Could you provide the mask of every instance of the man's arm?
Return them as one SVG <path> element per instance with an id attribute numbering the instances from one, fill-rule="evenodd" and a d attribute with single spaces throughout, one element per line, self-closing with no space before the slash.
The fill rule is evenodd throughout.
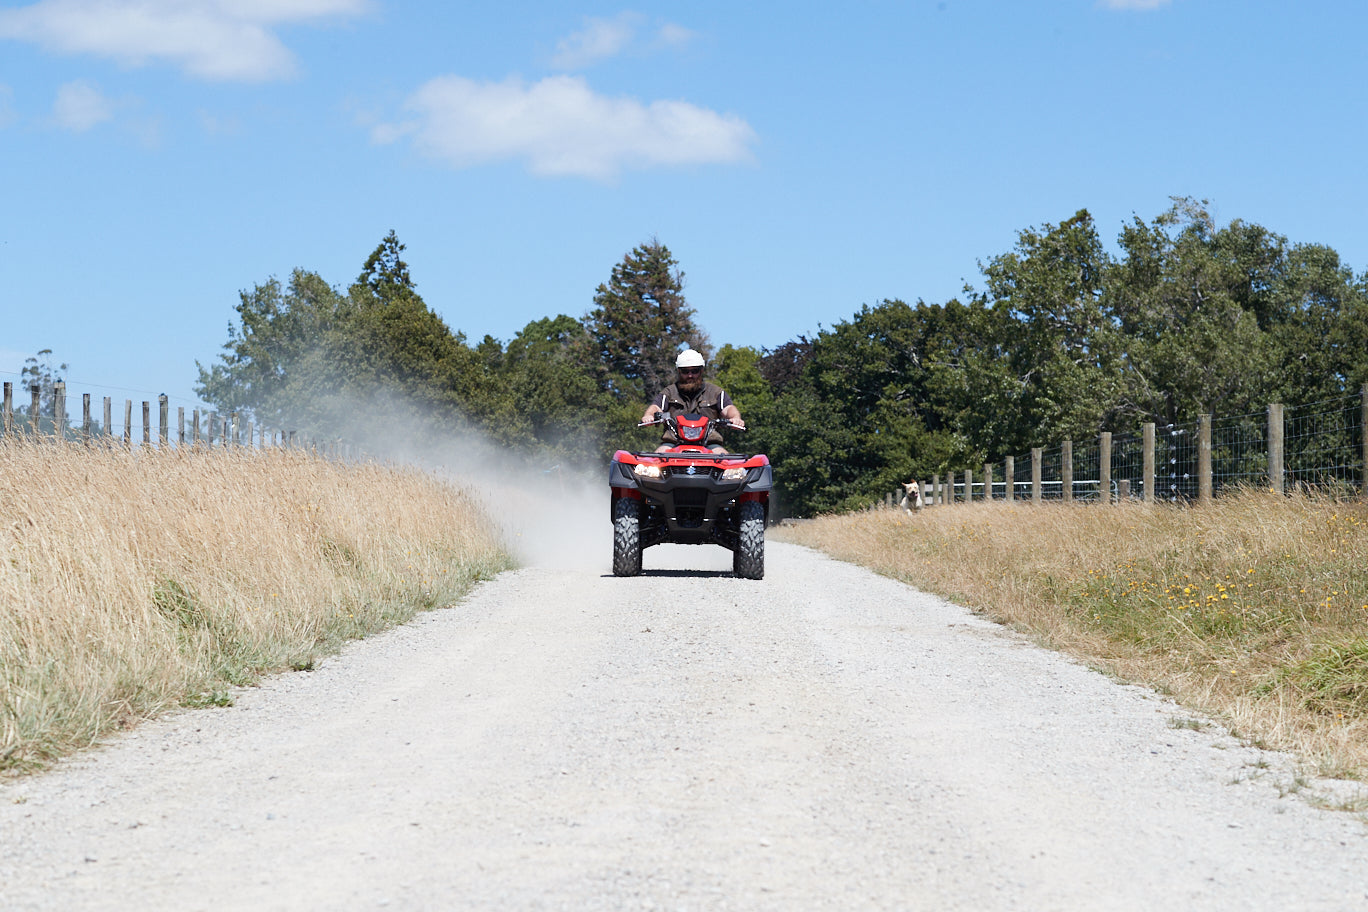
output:
<path id="1" fill-rule="evenodd" d="M 738 409 L 734 404 L 729 402 L 722 410 L 723 417 L 729 420 L 734 427 L 744 430 L 746 426 L 742 418 Z"/>
<path id="2" fill-rule="evenodd" d="M 645 424 L 654 421 L 656 416 L 663 412 L 666 398 L 666 394 L 662 393 L 650 404 L 646 408 L 641 419 L 641 423 Z"/>

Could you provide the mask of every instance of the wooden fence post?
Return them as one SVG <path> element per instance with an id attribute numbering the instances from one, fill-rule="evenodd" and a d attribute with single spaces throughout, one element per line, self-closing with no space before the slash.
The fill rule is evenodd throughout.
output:
<path id="1" fill-rule="evenodd" d="M 186 442 L 186 434 L 185 411 L 184 406 L 178 406 L 177 416 L 178 418 L 178 436 L 177 440 L 178 446 L 183 447 Z"/>
<path id="2" fill-rule="evenodd" d="M 1270 403 L 1268 408 L 1267 444 L 1268 448 L 1268 468 L 1270 489 L 1274 494 L 1283 495 L 1285 490 L 1284 453 L 1284 408 L 1282 403 Z"/>
<path id="3" fill-rule="evenodd" d="M 1148 422 L 1143 425 L 1142 432 L 1142 470 L 1143 502 L 1151 504 L 1155 503 L 1155 423 Z"/>
<path id="4" fill-rule="evenodd" d="M 3 432 L 5 437 L 8 438 L 12 436 L 14 431 L 13 412 L 13 383 L 8 381 L 3 383 Z"/>
<path id="5" fill-rule="evenodd" d="M 1005 499 L 1010 502 L 1015 501 L 1014 490 L 1014 457 L 1009 455 L 1005 457 L 1004 466 Z"/>
<path id="6" fill-rule="evenodd" d="M 126 448 L 131 448 L 132 438 L 132 400 L 127 398 L 125 402 L 124 419 L 123 442 Z"/>
<path id="7" fill-rule="evenodd" d="M 1031 469 L 1032 503 L 1038 505 L 1042 502 L 1042 449 L 1034 446 L 1031 450 Z"/>
<path id="8" fill-rule="evenodd" d="M 200 412 L 197 408 L 192 411 L 191 438 L 191 447 L 198 447 L 200 440 Z"/>
<path id="9" fill-rule="evenodd" d="M 159 447 L 164 448 L 168 445 L 169 439 L 169 404 L 167 394 L 160 394 L 158 398 L 159 410 Z"/>
<path id="10" fill-rule="evenodd" d="M 984 500 L 990 503 L 993 499 L 993 465 L 990 463 L 985 463 L 984 468 L 984 479 L 983 483 L 985 495 Z"/>
<path id="11" fill-rule="evenodd" d="M 30 408 L 30 421 L 32 433 L 35 439 L 39 436 L 40 428 L 41 388 L 37 383 L 30 386 L 31 401 Z"/>
<path id="12" fill-rule="evenodd" d="M 113 438 L 112 421 L 112 398 L 106 395 L 103 399 L 103 436 Z"/>
<path id="13" fill-rule="evenodd" d="M 1360 418 L 1361 422 L 1361 455 L 1363 462 L 1363 477 L 1361 491 L 1362 495 L 1368 498 L 1368 381 L 1361 388 Z"/>
<path id="14" fill-rule="evenodd" d="M 218 422 L 217 412 L 211 411 L 208 416 L 207 443 L 209 447 L 213 447 L 216 435 Z"/>
<path id="15" fill-rule="evenodd" d="M 91 425 L 92 421 L 91 412 L 91 395 L 84 392 L 82 400 L 82 441 L 85 446 L 89 447 L 91 436 Z"/>
<path id="16" fill-rule="evenodd" d="M 142 411 L 142 442 L 144 446 L 149 446 L 151 442 L 151 415 L 150 402 L 146 400 L 141 401 Z"/>
<path id="17" fill-rule="evenodd" d="M 1073 460 L 1072 441 L 1067 439 L 1062 442 L 1061 453 L 1061 481 L 1062 495 L 1064 502 L 1071 503 L 1073 499 Z"/>
<path id="18" fill-rule="evenodd" d="M 1198 503 L 1208 503 L 1212 500 L 1213 490 L 1212 459 L 1212 415 L 1204 414 L 1199 416 L 1198 441 Z"/>
<path id="19" fill-rule="evenodd" d="M 53 402 L 54 412 L 54 439 L 62 442 L 65 438 L 66 394 L 66 386 L 64 381 L 55 381 L 54 386 Z"/>
<path id="20" fill-rule="evenodd" d="M 964 502 L 970 505 L 973 501 L 973 471 L 967 468 L 964 472 L 964 483 L 965 495 Z"/>
<path id="21" fill-rule="evenodd" d="M 1108 504 L 1112 503 L 1111 492 L 1111 469 L 1112 447 L 1112 432 L 1105 431 L 1100 433 L 1099 444 L 1099 503 Z"/>
<path id="22" fill-rule="evenodd" d="M 940 474 L 933 474 L 932 479 L 931 496 L 930 505 L 939 505 L 941 493 L 940 490 Z"/>

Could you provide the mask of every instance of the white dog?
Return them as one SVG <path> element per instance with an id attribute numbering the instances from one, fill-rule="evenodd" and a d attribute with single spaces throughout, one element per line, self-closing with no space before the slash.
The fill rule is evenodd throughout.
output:
<path id="1" fill-rule="evenodd" d="M 914 510 L 919 510 L 923 507 L 921 492 L 918 482 L 914 480 L 908 483 L 902 485 L 906 491 L 900 502 L 900 506 L 907 512 L 911 513 Z"/>

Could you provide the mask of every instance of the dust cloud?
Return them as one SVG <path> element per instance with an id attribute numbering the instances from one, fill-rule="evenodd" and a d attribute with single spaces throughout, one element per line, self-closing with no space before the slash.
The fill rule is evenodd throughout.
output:
<path id="1" fill-rule="evenodd" d="M 500 530 L 504 541 L 523 567 L 612 571 L 612 531 L 608 480 L 609 460 L 606 454 L 578 464 L 553 454 L 503 446 L 471 426 L 384 391 L 378 391 L 362 402 L 353 395 L 311 400 L 307 413 L 298 415 L 294 426 L 312 428 L 308 435 L 318 444 L 339 443 L 348 457 L 413 467 L 450 481 L 473 496 Z M 647 549 L 643 556 L 644 569 L 731 572 L 731 553 L 719 546 L 659 545 Z M 779 516 L 777 501 L 772 495 L 770 518 Z M 569 442 L 560 451 L 588 448 Z"/>
<path id="2" fill-rule="evenodd" d="M 350 397 L 311 402 L 310 414 L 299 416 L 298 425 L 310 427 L 309 437 L 318 445 L 332 444 L 349 458 L 413 467 L 447 480 L 473 495 L 500 530 L 507 545 L 523 566 L 546 568 L 599 568 L 610 573 L 612 543 L 606 458 L 592 460 L 592 464 L 571 465 L 553 455 L 501 446 L 471 426 L 435 415 L 398 397 L 378 392 L 365 403 Z"/>

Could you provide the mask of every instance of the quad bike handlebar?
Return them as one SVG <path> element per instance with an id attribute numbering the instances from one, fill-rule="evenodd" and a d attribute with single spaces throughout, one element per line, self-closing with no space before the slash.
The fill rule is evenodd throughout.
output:
<path id="1" fill-rule="evenodd" d="M 644 422 L 639 422 L 636 427 L 643 428 L 657 426 L 663 424 L 672 426 L 677 423 L 675 418 L 662 412 L 658 412 L 655 420 Z M 748 427 L 735 425 L 730 419 L 724 418 L 709 419 L 709 427 L 714 427 L 742 432 L 748 431 Z"/>

